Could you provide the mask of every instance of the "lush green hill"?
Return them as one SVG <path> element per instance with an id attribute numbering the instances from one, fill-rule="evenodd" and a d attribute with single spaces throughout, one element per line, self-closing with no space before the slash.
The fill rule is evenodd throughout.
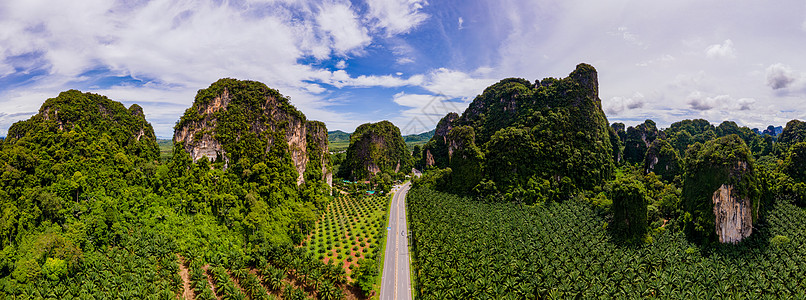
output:
<path id="1" fill-rule="evenodd" d="M 334 131 L 328 131 L 329 152 L 336 152 L 345 151 L 349 145 L 350 141 L 350 134 L 339 130 Z"/>
<path id="2" fill-rule="evenodd" d="M 346 158 L 340 169 L 340 177 L 356 180 L 367 180 L 379 173 L 393 175 L 399 172 L 408 173 L 412 166 L 411 156 L 406 147 L 398 127 L 388 121 L 383 121 L 376 123 L 361 124 L 351 136 L 351 141 L 346 153 Z"/>
<path id="3" fill-rule="evenodd" d="M 326 127 L 320 122 L 308 121 L 278 93 L 259 83 L 226 79 L 199 91 L 195 103 L 176 125 L 177 132 L 189 139 L 174 138 L 179 142 L 161 141 L 162 148 L 174 144 L 170 161 L 160 161 L 160 146 L 139 105 L 128 108 L 103 96 L 70 90 L 46 101 L 36 116 L 14 124 L 0 147 L 0 249 L 0 299 L 87 298 L 177 299 L 186 285 L 191 286 L 190 295 L 198 299 L 234 298 L 266 299 L 270 297 L 299 298 L 322 294 L 335 299 L 352 294 L 342 267 L 325 264 L 296 247 L 308 233 L 329 198 L 324 179 L 328 166 Z M 191 274 L 189 283 L 179 272 Z M 266 104 L 274 109 L 257 109 Z M 212 276 L 211 286 L 205 273 Z M 266 281 L 256 280 L 259 273 Z M 318 276 L 307 280 L 309 273 Z"/>
<path id="4" fill-rule="evenodd" d="M 601 101 L 598 96 L 598 74 L 591 65 L 581 64 L 565 79 L 547 78 L 534 83 L 518 78 L 505 79 L 485 89 L 469 106 L 462 115 L 449 114 L 439 122 L 434 136 L 423 148 L 420 165 L 447 168 L 444 190 L 477 194 L 501 193 L 530 202 L 542 201 L 541 198 L 562 199 L 569 198 L 572 192 L 592 188 L 612 178 L 614 169 L 611 129 L 601 108 Z M 540 190 L 526 197 L 523 192 L 527 190 Z M 457 184 L 464 188 L 457 189 Z"/>

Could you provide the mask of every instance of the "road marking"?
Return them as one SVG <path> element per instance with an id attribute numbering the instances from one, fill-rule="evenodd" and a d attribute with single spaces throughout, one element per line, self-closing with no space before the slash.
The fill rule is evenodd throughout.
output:
<path id="1" fill-rule="evenodd" d="M 399 245 L 399 240 L 397 236 L 395 236 L 395 275 L 394 286 L 395 284 L 394 293 L 394 299 L 396 300 L 397 299 L 397 295 L 398 277 L 397 278 L 398 271 L 398 267 Z M 396 230 L 399 230 L 399 218 L 400 214 L 399 207 L 399 203 L 398 201 L 397 215 L 398 221 L 396 224 Z M 397 201 L 399 200 L 398 198 L 399 194 L 395 194 L 395 196 L 393 200 Z"/>

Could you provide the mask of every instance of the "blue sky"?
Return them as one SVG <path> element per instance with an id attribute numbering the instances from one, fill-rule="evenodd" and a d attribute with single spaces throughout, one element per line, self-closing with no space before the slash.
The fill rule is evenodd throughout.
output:
<path id="1" fill-rule="evenodd" d="M 44 101 L 65 90 L 76 89 L 102 94 L 127 105 L 140 103 L 159 137 L 171 138 L 173 125 L 192 102 L 196 91 L 223 77 L 261 81 L 290 97 L 293 104 L 311 119 L 324 121 L 330 130 L 352 131 L 361 123 L 391 119 L 406 134 L 430 130 L 447 111 L 463 111 L 474 97 L 495 81 L 511 76 L 531 80 L 567 76 L 580 61 L 592 64 L 599 70 L 600 96 L 609 120 L 634 125 L 649 117 L 663 127 L 684 118 L 704 118 L 716 123 L 729 119 L 753 128 L 784 124 L 787 120 L 806 117 L 806 1 L 776 1 L 774 5 L 757 1 L 440 1 L 406 0 L 309 1 L 303 0 L 234 1 L 102 0 L 66 1 L 29 0 L 0 2 L 0 136 L 12 123 L 33 116 Z"/>

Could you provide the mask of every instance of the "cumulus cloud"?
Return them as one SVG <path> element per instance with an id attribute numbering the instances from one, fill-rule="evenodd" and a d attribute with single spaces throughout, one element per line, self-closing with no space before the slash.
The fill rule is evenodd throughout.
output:
<path id="1" fill-rule="evenodd" d="M 17 107 L 16 102 L 0 101 L 0 110 L 7 114 L 0 122 L 0 130 L 5 130 L 19 113 L 35 111 L 44 99 L 58 95 L 59 91 L 74 88 L 107 93 L 114 100 L 143 103 L 145 112 L 169 112 L 173 115 L 153 113 L 149 119 L 164 136 L 183 110 L 163 108 L 167 105 L 189 106 L 196 91 L 223 77 L 258 80 L 288 95 L 295 95 L 292 102 L 304 111 L 326 116 L 323 84 L 335 87 L 396 87 L 422 84 L 424 76 L 417 75 L 406 78 L 388 75 L 372 75 L 354 76 L 347 73 L 345 59 L 334 63 L 337 71 L 332 72 L 306 60 L 313 58 L 318 62 L 338 56 L 359 55 L 374 41 L 370 27 L 389 36 L 407 32 L 428 18 L 421 10 L 426 1 L 370 1 L 368 10 L 357 10 L 348 1 L 338 0 L 321 3 L 305 1 L 181 1 L 163 0 L 141 1 L 109 1 L 101 0 L 56 2 L 34 0 L 0 2 L 0 81 L 9 75 L 23 77 L 24 83 L 0 90 L 0 99 L 25 99 L 37 107 Z M 137 79 L 141 86 L 98 86 L 95 82 L 105 77 L 124 77 Z M 402 58 L 399 63 L 413 62 L 412 58 Z"/>
<path id="2" fill-rule="evenodd" d="M 393 95 L 393 101 L 399 105 L 406 107 L 401 113 L 400 119 L 396 122 L 400 124 L 402 134 L 412 134 L 419 133 L 433 129 L 437 122 L 449 112 L 461 112 L 466 108 L 469 103 L 457 100 L 444 95 L 418 94 L 412 94 L 401 92 Z"/>
<path id="3" fill-rule="evenodd" d="M 736 58 L 736 51 L 733 45 L 733 42 L 729 39 L 720 44 L 716 44 L 708 46 L 705 50 L 706 56 L 710 58 Z"/>
<path id="4" fill-rule="evenodd" d="M 453 98 L 471 99 L 482 92 L 488 86 L 496 82 L 497 79 L 482 77 L 476 77 L 464 72 L 443 68 L 439 68 L 430 73 L 423 87 L 429 91 L 436 94 L 441 94 Z M 483 68 L 478 70 L 485 71 Z"/>
<path id="5" fill-rule="evenodd" d="M 636 92 L 630 97 L 613 97 L 608 101 L 604 105 L 604 109 L 606 113 L 611 114 L 618 114 L 624 111 L 633 109 L 642 108 L 645 104 L 645 98 L 643 94 Z"/>
<path id="6" fill-rule="evenodd" d="M 353 78 L 346 70 L 337 70 L 332 72 L 326 71 L 321 71 L 310 78 L 312 79 L 338 88 L 349 87 L 392 87 L 413 86 L 417 86 L 422 84 L 424 80 L 424 75 L 413 75 L 407 78 L 396 75 L 361 75 Z"/>
<path id="7" fill-rule="evenodd" d="M 356 15 L 351 8 L 349 3 L 343 4 L 324 4 L 316 18 L 317 21 L 322 30 L 328 33 L 332 36 L 333 46 L 334 50 L 343 55 L 351 51 L 364 47 L 370 43 L 371 39 L 367 33 L 367 29 L 361 25 Z"/>
<path id="8" fill-rule="evenodd" d="M 375 29 L 384 30 L 389 35 L 394 35 L 403 33 L 407 33 L 424 22 L 429 16 L 421 11 L 428 2 L 424 0 L 367 0 L 369 8 L 369 19 L 373 22 Z"/>
<path id="9" fill-rule="evenodd" d="M 752 106 L 756 103 L 756 100 L 751 98 L 742 98 L 740 99 L 739 99 L 737 105 L 739 110 L 745 111 L 746 110 L 751 110 Z"/>
<path id="10" fill-rule="evenodd" d="M 723 111 L 750 111 L 755 107 L 756 99 L 750 98 L 741 98 L 737 99 L 730 96 L 731 95 L 724 94 L 712 96 L 705 96 L 701 91 L 695 91 L 690 94 L 687 102 L 690 108 L 696 110 L 705 112 L 706 111 L 716 110 Z"/>
<path id="11" fill-rule="evenodd" d="M 766 75 L 767 85 L 774 90 L 784 89 L 790 86 L 798 78 L 797 74 L 793 72 L 789 66 L 779 63 L 768 66 L 766 71 Z"/>
<path id="12" fill-rule="evenodd" d="M 336 68 L 341 69 L 345 69 L 347 66 L 347 64 L 345 60 L 340 60 L 335 66 Z"/>

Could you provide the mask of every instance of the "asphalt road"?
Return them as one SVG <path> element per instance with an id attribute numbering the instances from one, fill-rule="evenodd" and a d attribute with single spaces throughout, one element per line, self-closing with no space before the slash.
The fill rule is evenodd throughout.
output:
<path id="1" fill-rule="evenodd" d="M 380 295 L 381 300 L 411 299 L 411 285 L 409 257 L 406 220 L 406 206 L 405 202 L 406 194 L 410 187 L 410 183 L 408 182 L 398 188 L 392 199 L 389 218 L 389 223 L 387 229 L 387 236 L 383 274 Z"/>

